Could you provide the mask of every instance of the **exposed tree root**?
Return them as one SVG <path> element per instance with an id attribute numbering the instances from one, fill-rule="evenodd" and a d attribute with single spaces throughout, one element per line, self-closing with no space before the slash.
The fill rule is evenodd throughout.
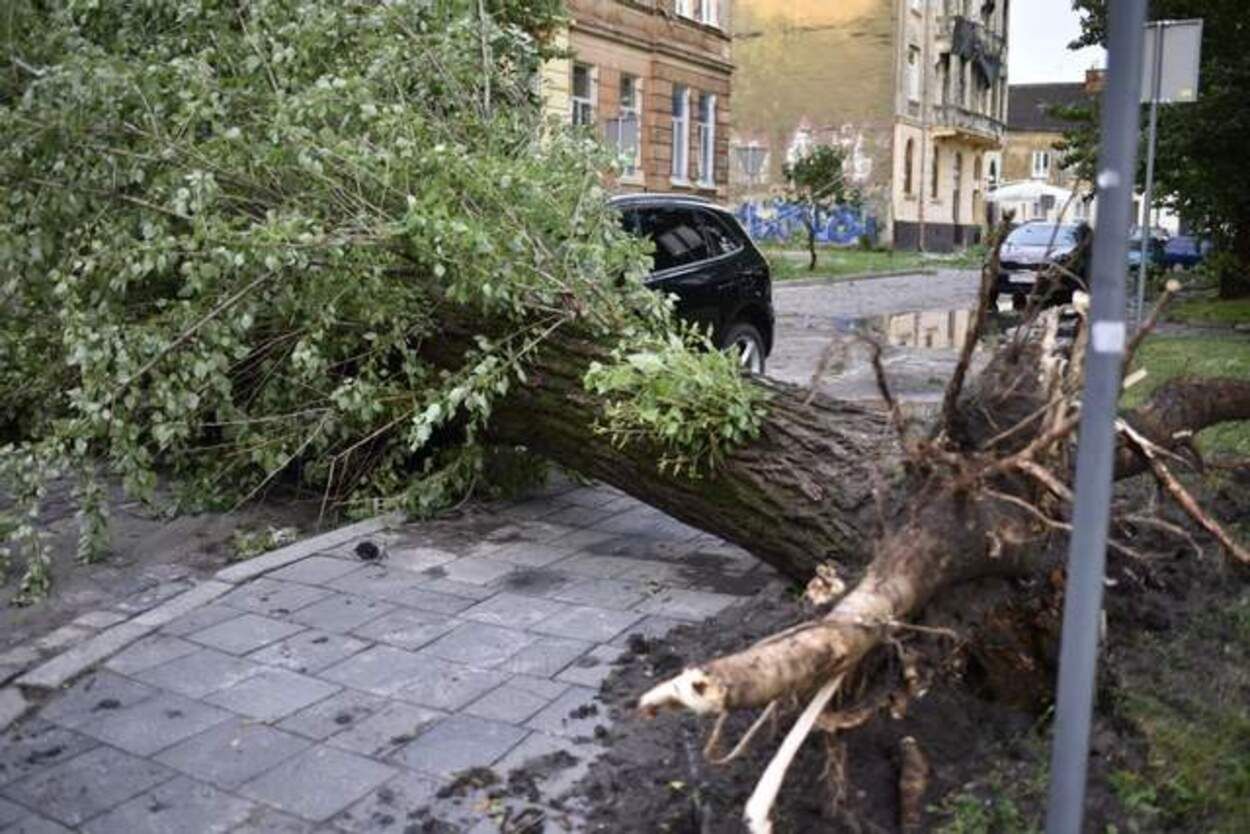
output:
<path id="1" fill-rule="evenodd" d="M 928 786 L 929 764 L 916 739 L 908 735 L 900 740 L 900 769 L 899 786 L 900 808 L 900 826 L 903 834 L 912 834 L 921 830 L 924 811 L 924 796 Z"/>
<path id="2" fill-rule="evenodd" d="M 944 403 L 942 428 L 925 439 L 907 436 L 878 360 L 874 366 L 893 432 L 903 447 L 909 475 L 907 497 L 889 522 L 858 582 L 839 598 L 844 586 L 838 567 L 818 568 L 806 594 L 810 602 L 836 602 L 826 615 L 764 639 L 743 651 L 696 665 L 645 693 L 638 704 L 646 715 L 671 707 L 714 716 L 741 709 L 766 708 L 766 712 L 726 759 L 737 756 L 782 699 L 811 698 L 748 802 L 745 817 L 752 833 L 772 830 L 767 817 L 785 771 L 800 743 L 814 727 L 831 734 L 870 720 L 887 703 L 897 702 L 900 715 L 908 700 L 924 693 L 914 666 L 902 660 L 908 692 L 850 710 L 824 711 L 836 692 L 875 647 L 888 640 L 945 588 L 979 578 L 1063 576 L 1043 555 L 1042 541 L 1071 532 L 1073 435 L 1079 423 L 1079 393 L 1084 334 L 1079 333 L 1069 356 L 1057 347 L 1057 315 L 1050 311 L 1029 324 L 1036 338 L 1014 342 L 999 352 L 961 398 Z M 1250 554 L 1208 516 L 1163 462 L 1200 430 L 1226 420 L 1250 419 L 1250 382 L 1235 380 L 1177 380 L 1160 387 L 1149 401 L 1120 421 L 1119 477 L 1151 471 L 1169 496 L 1241 563 L 1250 564 Z M 918 831 L 927 766 L 915 742 L 902 750 L 903 830 Z M 1173 524 L 1139 516 L 1134 522 L 1193 539 Z M 1147 557 L 1114 537 L 1108 545 L 1143 564 Z M 1171 286 L 1146 323 L 1150 327 L 1177 287 Z M 1197 394 L 1222 393 L 1220 403 Z M 951 386 L 957 397 L 963 380 Z"/>
<path id="3" fill-rule="evenodd" d="M 1227 554 L 1242 565 L 1250 565 L 1250 552 L 1229 535 L 1220 524 L 1201 508 L 1197 501 L 1159 457 L 1162 450 L 1122 420 L 1116 424 L 1119 432 L 1128 438 L 1144 455 L 1160 484 L 1179 506 L 1197 523 L 1218 541 Z"/>
<path id="4" fill-rule="evenodd" d="M 766 769 L 745 807 L 744 819 L 751 834 L 771 834 L 772 828 L 770 817 L 772 807 L 788 769 L 803 742 L 811 731 L 818 717 L 841 686 L 844 676 L 840 673 L 823 685 L 800 715 Z"/>

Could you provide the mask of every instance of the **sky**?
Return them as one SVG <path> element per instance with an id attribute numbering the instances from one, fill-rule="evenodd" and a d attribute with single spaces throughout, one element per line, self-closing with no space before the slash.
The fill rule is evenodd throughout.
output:
<path id="1" fill-rule="evenodd" d="M 1054 82 L 1071 82 L 1084 80 L 1084 71 L 1091 67 L 1105 67 L 1105 51 L 1099 47 L 1087 48 L 1074 53 L 1066 46 L 1080 34 L 1079 15 L 1072 10 L 1070 0 L 1017 0 L 1010 5 L 1009 57 L 1008 77 L 1011 84 Z"/>

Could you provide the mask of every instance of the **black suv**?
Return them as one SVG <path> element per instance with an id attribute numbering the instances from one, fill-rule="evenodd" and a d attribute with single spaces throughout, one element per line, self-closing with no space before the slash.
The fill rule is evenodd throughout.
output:
<path id="1" fill-rule="evenodd" d="M 766 358 L 773 347 L 774 317 L 769 266 L 730 211 L 693 197 L 644 194 L 614 197 L 610 203 L 621 212 L 625 229 L 639 237 L 648 237 L 655 244 L 654 267 L 647 281 L 649 287 L 675 294 L 677 315 L 705 328 L 710 326 L 714 343 L 724 349 L 737 346 L 745 370 L 762 375 Z"/>

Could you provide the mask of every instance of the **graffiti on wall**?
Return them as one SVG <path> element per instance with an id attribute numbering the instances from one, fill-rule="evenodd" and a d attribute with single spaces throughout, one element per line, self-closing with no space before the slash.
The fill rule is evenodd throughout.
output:
<path id="1" fill-rule="evenodd" d="M 784 242 L 799 237 L 806 238 L 805 216 L 808 210 L 806 206 L 777 197 L 769 200 L 743 202 L 734 213 L 755 241 Z M 877 232 L 877 220 L 862 206 L 842 205 L 827 210 L 817 209 L 816 242 L 842 246 L 856 245 L 865 237 L 875 243 Z"/>

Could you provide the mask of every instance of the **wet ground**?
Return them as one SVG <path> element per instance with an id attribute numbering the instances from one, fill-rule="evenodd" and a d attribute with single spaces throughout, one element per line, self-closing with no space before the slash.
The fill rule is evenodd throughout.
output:
<path id="1" fill-rule="evenodd" d="M 767 365 L 769 376 L 800 385 L 810 385 L 823 357 L 829 357 L 816 383 L 822 392 L 838 399 L 875 400 L 881 398 L 869 360 L 871 350 L 862 336 L 883 345 L 883 363 L 893 391 L 901 400 L 923 406 L 940 401 L 945 382 L 952 372 L 975 309 L 979 287 L 979 273 L 967 270 L 945 270 L 932 274 L 918 274 L 800 286 L 779 285 L 774 288 L 774 302 L 778 315 L 776 345 Z"/>

